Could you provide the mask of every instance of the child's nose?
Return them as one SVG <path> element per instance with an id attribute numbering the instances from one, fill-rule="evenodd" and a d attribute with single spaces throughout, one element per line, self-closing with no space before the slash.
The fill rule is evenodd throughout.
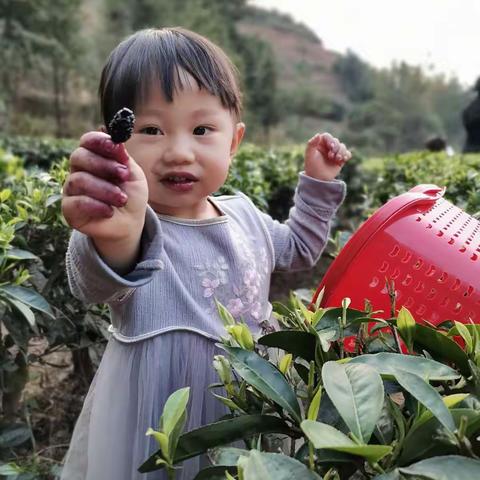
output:
<path id="1" fill-rule="evenodd" d="M 167 163 L 171 164 L 175 164 L 192 163 L 195 157 L 193 150 L 189 146 L 187 141 L 183 139 L 172 139 L 168 144 L 165 150 L 164 149 L 163 160 Z"/>

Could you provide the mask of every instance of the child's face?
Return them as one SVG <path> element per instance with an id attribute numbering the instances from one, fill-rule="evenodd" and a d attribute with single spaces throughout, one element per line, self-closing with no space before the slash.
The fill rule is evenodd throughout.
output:
<path id="1" fill-rule="evenodd" d="M 136 108 L 135 114 L 136 118 L 134 133 L 125 145 L 129 153 L 144 171 L 148 182 L 150 206 L 158 213 L 184 218 L 208 218 L 216 215 L 215 210 L 206 197 L 218 190 L 226 180 L 231 160 L 242 138 L 244 131 L 244 125 L 235 121 L 230 111 L 223 106 L 219 98 L 198 87 L 194 79 L 187 76 L 188 82 L 183 81 L 183 89 L 176 92 L 172 102 L 167 102 L 159 88 L 152 88 L 148 100 Z"/>

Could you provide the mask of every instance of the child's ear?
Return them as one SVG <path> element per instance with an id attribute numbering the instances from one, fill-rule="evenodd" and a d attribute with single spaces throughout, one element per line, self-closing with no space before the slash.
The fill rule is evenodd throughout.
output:
<path id="1" fill-rule="evenodd" d="M 239 122 L 235 125 L 234 129 L 235 128 L 232 140 L 230 151 L 230 155 L 231 157 L 235 155 L 242 140 L 245 132 L 245 125 L 243 122 Z"/>
<path id="2" fill-rule="evenodd" d="M 105 126 L 104 125 L 100 125 L 98 128 L 98 131 L 105 133 L 107 133 L 107 130 Z"/>

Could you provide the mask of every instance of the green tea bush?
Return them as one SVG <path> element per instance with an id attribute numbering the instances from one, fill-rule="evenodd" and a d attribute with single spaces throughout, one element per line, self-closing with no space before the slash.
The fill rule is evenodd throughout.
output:
<path id="1" fill-rule="evenodd" d="M 445 153 L 415 152 L 382 158 L 374 158 L 366 160 L 362 166 L 362 176 L 364 180 L 371 208 L 377 208 L 394 196 L 401 194 L 418 184 L 435 184 L 441 187 L 446 187 L 445 197 L 454 204 L 473 215 L 478 215 L 480 211 L 480 155 L 469 154 L 449 156 Z"/>
<path id="2" fill-rule="evenodd" d="M 42 362 L 42 357 L 55 349 L 68 349 L 72 351 L 76 375 L 84 377 L 86 382 L 93 376 L 94 367 L 89 357 L 90 347 L 103 345 L 107 337 L 108 310 L 104 305 L 87 307 L 71 296 L 66 279 L 64 259 L 71 230 L 62 218 L 60 204 L 62 186 L 68 172 L 67 158 L 76 145 L 77 141 L 18 138 L 0 141 L 5 148 L 0 150 L 0 320 L 2 327 L 0 338 L 0 392 L 5 413 L 18 411 L 23 390 L 28 379 L 29 365 Z M 354 229 L 365 217 L 366 213 L 395 195 L 400 194 L 419 183 L 434 183 L 447 186 L 447 195 L 452 202 L 472 213 L 480 211 L 478 166 L 480 157 L 472 155 L 448 157 L 442 154 L 415 153 L 384 159 L 363 159 L 356 155 L 344 168 L 342 175 L 347 183 L 349 194 L 336 222 L 337 227 Z M 303 167 L 303 146 L 268 149 L 246 144 L 241 148 L 233 163 L 227 183 L 218 193 L 233 193 L 239 189 L 252 198 L 258 206 L 280 220 L 287 218 L 299 172 Z M 0 427 L 0 435 L 4 440 L 0 447 L 0 462 L 10 460 L 14 455 L 12 449 L 31 440 L 33 433 L 26 423 L 5 421 Z M 33 337 L 44 337 L 48 345 L 45 353 L 37 356 L 28 352 L 29 343 Z"/>
<path id="3" fill-rule="evenodd" d="M 28 421 L 28 416 L 22 414 L 21 403 L 23 391 L 29 378 L 29 367 L 33 364 L 42 364 L 44 357 L 54 350 L 71 349 L 77 377 L 89 383 L 94 373 L 88 355 L 88 346 L 103 340 L 102 333 L 107 331 L 106 316 L 103 307 L 97 306 L 88 309 L 70 294 L 66 278 L 64 257 L 70 233 L 70 229 L 62 217 L 60 208 L 61 190 L 67 171 L 66 160 L 53 165 L 49 172 L 43 172 L 35 168 L 33 173 L 24 168 L 23 160 L 0 149 L 0 323 L 1 327 L 0 344 L 0 395 L 4 420 L 0 426 L 0 462 L 11 461 L 15 450 L 35 438 Z M 40 337 L 47 341 L 45 350 L 32 353 L 29 349 L 32 339 Z M 0 475 L 14 472 L 16 467 L 5 466 L 0 468 Z M 28 476 L 33 479 L 42 477 Z"/>
<path id="4" fill-rule="evenodd" d="M 146 432 L 158 441 L 159 450 L 138 468 L 141 473 L 165 468 L 172 480 L 184 460 L 207 453 L 212 465 L 197 473 L 196 479 L 255 480 L 259 479 L 294 480 L 334 479 L 339 480 L 405 480 L 410 479 L 443 480 L 447 479 L 468 480 L 480 477 L 480 329 L 477 325 L 445 324 L 436 327 L 417 324 L 408 310 L 403 307 L 393 319 L 376 318 L 375 312 L 350 309 L 347 297 L 339 308 L 321 308 L 318 303 L 305 306 L 298 297 L 292 296 L 289 305 L 275 304 L 275 311 L 283 329 L 254 340 L 245 324 L 237 323 L 225 308 L 219 304 L 219 310 L 228 333 L 219 346 L 226 352 L 211 359 L 221 382 L 210 387 L 218 400 L 228 407 L 229 414 L 215 422 L 183 434 L 189 397 L 189 387 L 174 392 L 166 403 L 158 430 L 151 428 Z M 234 448 L 225 445 L 243 439 L 246 448 Z"/>
<path id="5" fill-rule="evenodd" d="M 66 139 L 49 139 L 42 137 L 25 137 L 20 136 L 14 137 L 0 137 L 0 148 L 11 153 L 16 156 L 22 159 L 26 168 L 36 167 L 47 170 L 55 163 L 70 155 L 78 143 L 77 141 Z"/>

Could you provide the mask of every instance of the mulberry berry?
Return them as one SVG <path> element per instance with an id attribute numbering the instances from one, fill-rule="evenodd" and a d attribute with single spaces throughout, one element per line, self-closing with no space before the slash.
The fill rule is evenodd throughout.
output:
<path id="1" fill-rule="evenodd" d="M 122 108 L 115 114 L 113 118 L 108 127 L 108 132 L 110 135 L 113 142 L 117 144 L 126 142 L 130 137 L 133 131 L 135 120 L 134 113 L 130 109 L 126 108 Z"/>

